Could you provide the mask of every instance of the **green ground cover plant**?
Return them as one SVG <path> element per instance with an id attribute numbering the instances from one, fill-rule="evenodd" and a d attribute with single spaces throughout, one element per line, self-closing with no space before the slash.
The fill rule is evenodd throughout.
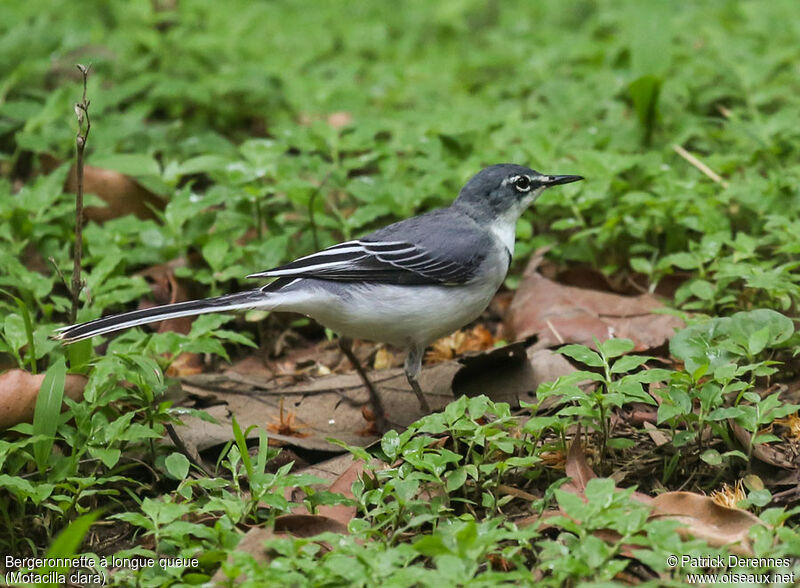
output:
<path id="1" fill-rule="evenodd" d="M 119 557 L 198 559 L 196 565 L 105 571 L 116 585 L 200 585 L 219 571 L 229 585 L 472 585 L 647 581 L 677 584 L 710 566 L 669 567 L 667 555 L 729 556 L 730 550 L 677 534 L 675 521 L 648 518 L 652 508 L 633 493 L 708 492 L 746 476 L 748 490 L 739 502 L 761 521 L 748 535 L 754 557 L 788 558 L 790 566 L 731 566 L 730 571 L 799 571 L 798 499 L 764 486 L 756 457 L 787 440 L 775 429 L 797 412 L 800 400 L 779 394 L 796 387 L 800 338 L 796 330 L 800 290 L 800 22 L 795 1 L 711 0 L 699 3 L 571 1 L 316 2 L 34 0 L 0 3 L 0 373 L 17 369 L 42 377 L 32 420 L 0 430 L 0 555 L 65 557 L 102 550 L 103 541 L 89 542 L 90 529 L 121 527 Z M 187 412 L 170 401 L 180 383 L 166 373 L 184 351 L 227 360 L 273 345 L 265 315 L 200 317 L 186 334 L 132 329 L 108 340 L 63 347 L 49 335 L 68 322 L 75 230 L 75 196 L 69 187 L 82 82 L 76 63 L 91 65 L 87 89 L 92 123 L 86 164 L 136 182 L 138 214 L 112 214 L 84 225 L 79 322 L 130 308 L 153 293 L 141 270 L 165 264 L 201 298 L 253 285 L 243 277 L 452 200 L 465 179 L 487 164 L 509 161 L 588 179 L 546 195 L 519 222 L 514 265 L 505 286 L 512 291 L 530 254 L 544 250 L 553 267 L 601 275 L 627 293 L 658 293 L 687 324 L 663 349 L 639 353 L 625 338 L 559 348 L 580 371 L 542 385 L 535 401 L 519 408 L 483 397 L 459 399 L 368 449 L 346 446 L 367 468 L 348 496 L 319 488 L 317 478 L 282 463 L 262 430 L 256 444 L 236 425 L 210 472 L 162 440 Z M 356 508 L 346 534 L 329 532 L 320 538 L 271 537 L 267 564 L 236 548 L 244 533 L 304 506 L 311 515 L 329 504 Z M 617 416 L 632 405 L 658 406 L 655 425 L 669 433 L 666 445 L 644 455 L 642 429 L 620 428 Z M 598 477 L 570 490 L 563 463 L 581 434 Z M 85 205 L 115 212 L 121 205 L 88 192 Z M 71 376 L 86 378 L 81 400 L 67 394 Z M 305 491 L 297 503 L 284 494 L 294 487 Z M 528 499 L 505 492 L 509 486 L 525 488 Z"/>

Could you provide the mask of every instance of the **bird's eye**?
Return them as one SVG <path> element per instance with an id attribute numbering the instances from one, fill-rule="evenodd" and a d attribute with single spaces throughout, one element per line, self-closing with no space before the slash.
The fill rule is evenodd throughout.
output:
<path id="1" fill-rule="evenodd" d="M 529 177 L 524 175 L 516 177 L 513 181 L 513 184 L 516 189 L 521 192 L 528 192 L 531 188 L 531 182 Z"/>

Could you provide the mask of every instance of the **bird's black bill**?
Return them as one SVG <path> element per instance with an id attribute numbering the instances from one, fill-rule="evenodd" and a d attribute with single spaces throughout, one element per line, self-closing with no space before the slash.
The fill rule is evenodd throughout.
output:
<path id="1" fill-rule="evenodd" d="M 544 180 L 545 185 L 550 186 L 565 184 L 583 180 L 584 178 L 578 175 L 554 175 L 552 176 L 545 176 Z"/>

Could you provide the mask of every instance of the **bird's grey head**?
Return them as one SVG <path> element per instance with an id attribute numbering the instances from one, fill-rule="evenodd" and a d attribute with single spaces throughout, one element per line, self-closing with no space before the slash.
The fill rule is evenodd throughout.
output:
<path id="1" fill-rule="evenodd" d="M 508 214 L 519 214 L 528 206 L 548 187 L 582 180 L 582 176 L 572 175 L 547 175 L 524 166 L 513 164 L 496 164 L 483 169 L 469 180 L 460 192 L 454 206 L 468 210 L 473 215 L 487 218 Z"/>

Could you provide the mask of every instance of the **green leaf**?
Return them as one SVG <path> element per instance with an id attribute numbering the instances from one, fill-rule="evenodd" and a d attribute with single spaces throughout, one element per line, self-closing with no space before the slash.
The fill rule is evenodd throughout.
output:
<path id="1" fill-rule="evenodd" d="M 188 474 L 190 466 L 190 462 L 184 454 L 176 452 L 174 452 L 165 459 L 165 465 L 170 476 L 177 480 L 184 480 Z"/>
<path id="2" fill-rule="evenodd" d="M 794 325 L 791 319 L 780 313 L 770 309 L 758 309 L 750 311 L 735 313 L 725 325 L 724 331 L 735 341 L 749 350 L 751 337 L 757 332 L 765 328 L 769 331 L 766 346 L 774 346 L 786 341 L 794 331 Z M 759 334 L 754 340 L 755 348 L 759 345 L 763 336 Z"/>
<path id="3" fill-rule="evenodd" d="M 585 490 L 585 495 L 589 502 L 595 504 L 608 506 L 612 501 L 614 490 L 614 481 L 610 478 L 592 478 L 587 484 Z"/>
<path id="4" fill-rule="evenodd" d="M 770 503 L 772 499 L 772 495 L 770 491 L 766 489 L 760 490 L 754 490 L 748 494 L 748 500 L 754 505 L 758 507 L 763 507 Z"/>
<path id="5" fill-rule="evenodd" d="M 185 160 L 181 163 L 172 171 L 176 177 L 201 173 L 206 173 L 224 170 L 226 166 L 230 163 L 230 159 L 226 157 L 214 154 L 205 154 Z"/>
<path id="6" fill-rule="evenodd" d="M 768 343 L 770 338 L 770 331 L 768 326 L 765 326 L 757 331 L 753 332 L 748 339 L 748 349 L 751 355 L 756 355 L 764 349 Z"/>
<path id="7" fill-rule="evenodd" d="M 67 352 L 71 370 L 73 371 L 82 370 L 88 363 L 92 356 L 93 347 L 92 346 L 91 339 L 85 339 L 69 345 L 67 348 Z"/>
<path id="8" fill-rule="evenodd" d="M 652 274 L 654 270 L 653 265 L 649 260 L 641 257 L 634 257 L 629 260 L 632 269 L 637 272 L 647 275 Z"/>
<path id="9" fill-rule="evenodd" d="M 624 403 L 637 402 L 641 402 L 653 405 L 658 404 L 649 394 L 645 392 L 640 382 L 634 378 L 627 376 L 617 382 L 613 382 L 610 387 L 611 392 L 623 394 Z"/>
<path id="10" fill-rule="evenodd" d="M 646 356 L 623 356 L 612 365 L 610 372 L 613 374 L 627 373 L 647 362 L 653 358 Z"/>
<path id="11" fill-rule="evenodd" d="M 460 467 L 455 470 L 448 472 L 445 477 L 446 479 L 446 488 L 447 492 L 452 492 L 459 489 L 465 484 L 467 476 L 467 472 L 465 467 Z"/>
<path id="12" fill-rule="evenodd" d="M 252 479 L 254 472 L 252 461 L 249 453 L 245 435 L 246 433 L 242 431 L 235 416 L 232 419 L 232 430 L 234 434 L 234 440 L 239 451 L 242 462 L 245 467 L 245 470 L 249 479 Z"/>
<path id="13" fill-rule="evenodd" d="M 636 2 L 626 7 L 624 15 L 622 19 L 629 42 L 631 54 L 631 69 L 635 75 L 647 74 L 662 75 L 666 73 L 670 63 L 670 54 L 672 47 L 670 43 L 672 28 L 669 24 L 673 9 L 672 3 L 668 0 L 651 0 L 645 3 Z"/>
<path id="14" fill-rule="evenodd" d="M 398 499 L 402 503 L 406 503 L 414 498 L 419 488 L 420 482 L 418 479 L 411 479 L 409 480 L 394 480 L 394 486 L 395 492 Z"/>
<path id="15" fill-rule="evenodd" d="M 48 368 L 37 396 L 33 422 L 33 434 L 46 437 L 34 444 L 34 456 L 40 472 L 45 472 L 53 444 L 55 435 L 60 419 L 66 375 L 66 367 L 64 359 L 60 357 Z"/>
<path id="16" fill-rule="evenodd" d="M 381 440 L 381 448 L 382 450 L 389 460 L 389 462 L 393 462 L 398 456 L 400 449 L 400 437 L 396 430 L 389 430 L 383 436 Z"/>
<path id="17" fill-rule="evenodd" d="M 347 219 L 347 223 L 350 229 L 354 230 L 358 229 L 382 216 L 388 215 L 391 211 L 387 206 L 380 204 L 372 204 L 370 205 L 363 205 L 356 209 Z"/>
<path id="18" fill-rule="evenodd" d="M 37 356 L 32 323 L 31 316 L 28 308 L 22 300 L 14 296 L 13 298 L 19 309 L 23 320 L 26 338 L 28 346 L 26 355 L 28 359 L 31 373 L 37 374 L 36 359 Z"/>
<path id="19" fill-rule="evenodd" d="M 699 260 L 693 255 L 687 252 L 670 254 L 663 259 L 663 263 L 686 270 L 692 270 L 698 268 L 700 264 Z"/>
<path id="20" fill-rule="evenodd" d="M 698 279 L 692 281 L 689 285 L 690 292 L 699 299 L 707 301 L 713 300 L 716 294 L 714 286 L 706 280 Z"/>
<path id="21" fill-rule="evenodd" d="M 119 172 L 129 176 L 160 176 L 160 169 L 158 164 L 152 156 L 143 154 L 108 154 L 94 156 L 90 159 L 89 163 L 94 166 Z"/>
<path id="22" fill-rule="evenodd" d="M 570 344 L 562 347 L 557 350 L 561 354 L 566 355 L 579 362 L 592 367 L 603 367 L 604 363 L 602 358 L 598 354 L 587 347 L 582 345 Z"/>
<path id="23" fill-rule="evenodd" d="M 628 89 L 630 95 L 640 124 L 643 130 L 643 143 L 648 146 L 651 143 L 653 131 L 658 117 L 658 104 L 662 83 L 662 78 L 652 75 L 645 75 L 636 79 L 629 84 Z"/>
<path id="24" fill-rule="evenodd" d="M 607 441 L 607 446 L 610 448 L 620 450 L 630 449 L 632 447 L 636 446 L 637 442 L 635 440 L 621 437 L 616 438 L 612 438 Z"/>
<path id="25" fill-rule="evenodd" d="M 628 377 L 642 383 L 647 383 L 662 382 L 670 380 L 674 373 L 670 370 L 659 368 L 653 368 L 651 369 L 645 369 L 630 375 Z M 632 357 L 642 357 L 640 356 L 629 356 Z"/>
<path id="26" fill-rule="evenodd" d="M 223 263 L 230 248 L 230 244 L 228 240 L 219 235 L 214 235 L 209 240 L 202 248 L 202 255 L 209 265 L 214 271 L 219 271 L 223 269 Z"/>
<path id="27" fill-rule="evenodd" d="M 636 347 L 632 340 L 623 338 L 611 338 L 600 343 L 599 348 L 602 354 L 608 359 L 620 356 L 631 351 Z"/>
<path id="28" fill-rule="evenodd" d="M 436 557 L 453 553 L 451 549 L 446 545 L 440 535 L 426 535 L 414 542 L 412 546 L 414 550 L 424 555 L 431 557 Z"/>
<path id="29" fill-rule="evenodd" d="M 91 526 L 102 512 L 98 510 L 78 517 L 59 533 L 49 547 L 46 557 L 48 561 L 59 560 L 70 560 L 77 554 Z M 45 575 L 49 572 L 55 572 L 59 574 L 68 575 L 73 566 L 67 565 L 56 566 L 48 565 L 34 570 L 38 574 Z M 46 586 L 58 586 L 58 583 L 47 583 Z"/>
<path id="30" fill-rule="evenodd" d="M 118 463 L 121 456 L 121 451 L 119 448 L 111 447 L 100 447 L 92 445 L 88 447 L 88 451 L 91 456 L 98 459 L 108 468 L 113 468 Z"/>
<path id="31" fill-rule="evenodd" d="M 4 333 L 4 337 L 10 348 L 15 352 L 21 349 L 27 342 L 27 338 L 24 319 L 18 314 L 14 313 L 6 316 L 3 327 Z"/>

